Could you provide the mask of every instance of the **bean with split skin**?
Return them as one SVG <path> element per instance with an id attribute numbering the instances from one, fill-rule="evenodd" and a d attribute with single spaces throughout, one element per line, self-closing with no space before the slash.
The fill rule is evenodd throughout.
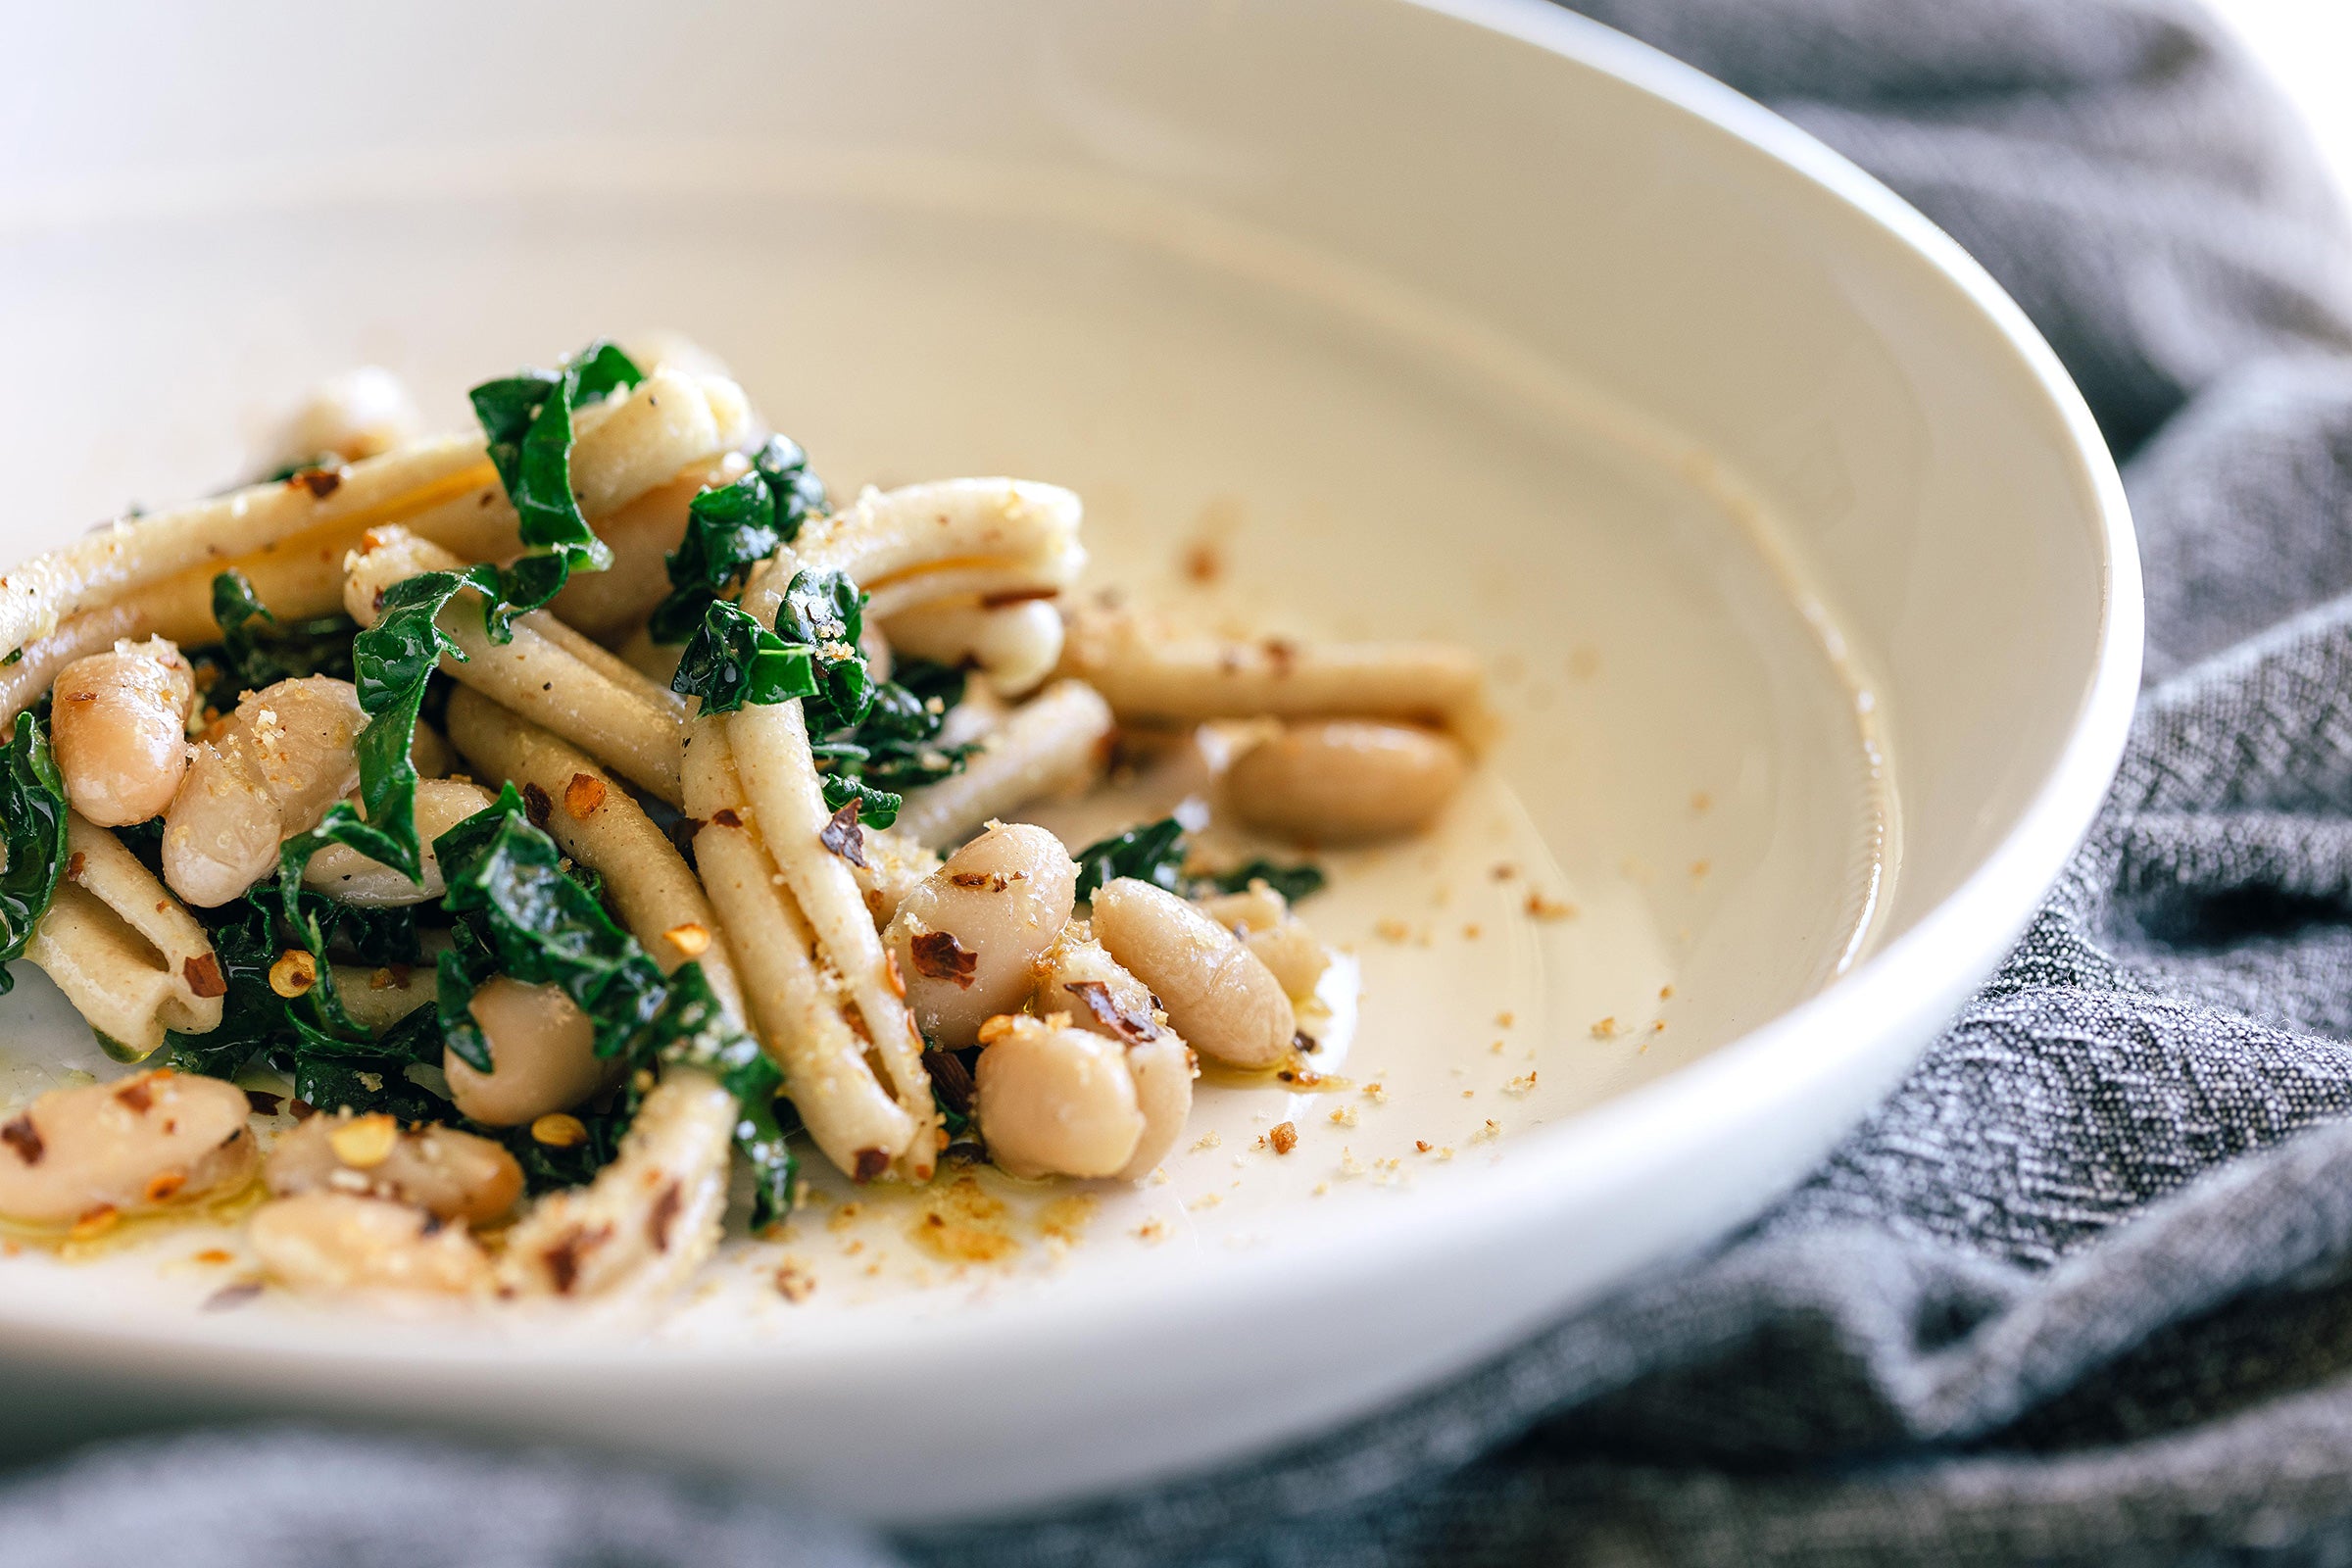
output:
<path id="1" fill-rule="evenodd" d="M 1292 724 L 1240 757 L 1225 779 L 1225 802 L 1245 824 L 1305 844 L 1357 844 L 1403 836 L 1426 829 L 1456 793 L 1467 771 L 1460 745 L 1437 731 L 1411 725 L 1354 720 L 1327 720 Z"/>
<path id="2" fill-rule="evenodd" d="M 194 674 L 185 657 L 166 638 L 118 641 L 111 650 L 74 661 L 60 670 L 52 689 L 52 738 L 55 758 L 74 809 L 96 826 L 115 827 L 146 821 L 167 808 L 189 763 L 186 724 L 194 702 Z"/>
<path id="3" fill-rule="evenodd" d="M 272 1196 L 286 1198 L 319 1190 L 381 1199 L 423 1209 L 441 1218 L 480 1226 L 509 1213 L 522 1192 L 523 1176 L 514 1157 L 496 1142 L 447 1126 L 432 1125 L 404 1129 L 388 1114 L 358 1116 L 348 1112 L 310 1116 L 270 1150 L 264 1175 Z"/>
<path id="4" fill-rule="evenodd" d="M 1291 1051 L 1297 1022 L 1290 999 L 1272 972 L 1231 931 L 1177 896 L 1132 877 L 1107 882 L 1093 898 L 1093 933 L 1113 957 L 1157 997 L 1176 1031 L 1200 1054 L 1243 1067 L 1259 1068 L 1275 1065 Z"/>
<path id="5" fill-rule="evenodd" d="M 1198 1063 L 1191 1050 L 1155 1007 L 1150 991 L 1092 939 L 1083 923 L 1074 923 L 1040 964 L 1032 1007 L 1041 1017 L 1066 1012 L 1073 1026 L 1120 1044 L 1145 1124 L 1137 1146 L 1115 1178 L 1135 1181 L 1149 1175 L 1182 1135 L 1190 1111 Z"/>
<path id="6" fill-rule="evenodd" d="M 468 1007 L 489 1046 L 494 1069 L 486 1075 L 446 1048 L 442 1062 L 454 1102 L 466 1116 L 489 1126 L 517 1126 L 581 1103 L 610 1082 L 614 1065 L 594 1055 L 594 1027 L 587 1015 L 559 988 L 498 976 L 484 983 L 474 994 Z"/>
<path id="7" fill-rule="evenodd" d="M 66 1225 L 97 1215 L 136 1213 L 233 1191 L 249 1179 L 258 1161 L 256 1144 L 247 1124 L 250 1106 L 244 1092 L 221 1080 L 157 1069 L 115 1082 L 49 1091 L 21 1111 L 0 1115 L 0 1216 L 29 1225 Z"/>
<path id="8" fill-rule="evenodd" d="M 972 1045 L 984 1020 L 1016 1008 L 1034 984 L 1032 966 L 1057 940 L 1071 913 L 1077 870 L 1060 841 L 1041 827 L 1013 824 L 995 826 L 959 850 L 902 900 L 884 937 L 906 986 L 906 1004 L 927 1040 L 940 1050 L 960 1050 Z"/>
<path id="9" fill-rule="evenodd" d="M 1035 1178 L 1044 1176 L 1107 1177 L 1120 1173 L 1133 1157 L 1147 1126 L 1122 1044 L 1100 1035 L 1024 1015 L 1009 1015 L 990 1020 L 975 1072 L 974 1113 L 994 1161 L 1010 1175 Z"/>

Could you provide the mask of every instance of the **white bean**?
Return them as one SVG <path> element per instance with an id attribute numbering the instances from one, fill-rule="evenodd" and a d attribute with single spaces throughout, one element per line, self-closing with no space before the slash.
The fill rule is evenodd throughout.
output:
<path id="1" fill-rule="evenodd" d="M 1292 725 L 1244 754 L 1227 774 L 1225 800 L 1244 823 L 1305 844 L 1357 844 L 1411 834 L 1427 827 L 1456 793 L 1467 770 L 1460 746 L 1445 735 L 1415 726 L 1353 720 L 1328 720 Z"/>
<path id="2" fill-rule="evenodd" d="M 1110 1177 L 1122 1171 L 1135 1154 L 1147 1124 L 1121 1044 L 1100 1035 L 1022 1014 L 992 1019 L 983 1033 L 987 1042 L 975 1069 L 974 1112 L 994 1161 L 1009 1174 L 1028 1178 L 1057 1174 L 1081 1177 Z"/>
<path id="3" fill-rule="evenodd" d="M 490 1281 L 489 1261 L 468 1232 L 421 1209 L 380 1199 L 319 1190 L 277 1200 L 257 1209 L 247 1224 L 247 1239 L 269 1275 L 282 1284 L 309 1291 L 397 1290 L 466 1296 L 483 1289 Z"/>
<path id="4" fill-rule="evenodd" d="M 1332 956 L 1304 922 L 1293 915 L 1284 897 L 1262 881 L 1252 881 L 1246 891 L 1199 900 L 1198 906 L 1219 923 L 1233 929 L 1247 947 L 1268 967 L 1295 1003 L 1311 997 Z"/>
<path id="5" fill-rule="evenodd" d="M 1182 1134 L 1190 1111 L 1198 1064 L 1191 1051 L 1154 1005 L 1150 991 L 1093 940 L 1084 923 L 1073 923 L 1039 966 L 1033 1008 L 1040 1016 L 1067 1012 L 1072 1025 L 1120 1044 L 1146 1125 L 1135 1150 L 1116 1178 L 1135 1181 L 1149 1175 Z"/>
<path id="6" fill-rule="evenodd" d="M 594 1055 L 594 1027 L 587 1015 L 558 987 L 521 982 L 502 974 L 484 983 L 473 995 L 468 1008 L 490 1047 L 493 1071 L 486 1075 L 446 1048 L 442 1063 L 456 1106 L 470 1119 L 492 1126 L 518 1126 L 581 1103 L 609 1081 L 614 1065 Z"/>
<path id="7" fill-rule="evenodd" d="M 313 854 L 302 872 L 305 885 L 350 905 L 371 907 L 407 906 L 440 899 L 447 890 L 432 848 L 434 840 L 452 826 L 493 804 L 493 796 L 479 785 L 458 780 L 425 778 L 418 781 L 413 816 L 420 853 L 422 882 L 413 882 L 395 869 L 343 845 L 330 845 Z"/>
<path id="8" fill-rule="evenodd" d="M 1250 1068 L 1272 1067 L 1291 1052 L 1297 1025 L 1293 1005 L 1276 976 L 1232 932 L 1175 895 L 1131 877 L 1111 880 L 1093 896 L 1093 932 L 1114 958 L 1158 996 L 1172 1025 L 1197 1050 L 1216 1059 Z"/>
<path id="9" fill-rule="evenodd" d="M 443 1219 L 481 1225 L 504 1216 L 522 1194 L 521 1168 L 508 1151 L 491 1140 L 442 1125 L 404 1129 L 388 1114 L 354 1115 L 347 1109 L 340 1114 L 313 1114 L 271 1147 L 265 1163 L 265 1178 L 272 1196 L 283 1198 L 320 1190 L 375 1198 L 422 1208 Z"/>
<path id="10" fill-rule="evenodd" d="M 190 904 L 208 907 L 229 902 L 276 867 L 281 840 L 315 826 L 332 804 L 355 788 L 358 770 L 352 744 L 365 721 L 351 683 L 320 675 L 287 680 L 244 697 L 218 736 L 198 743 L 192 763 L 167 811 L 162 853 L 166 882 Z"/>
<path id="11" fill-rule="evenodd" d="M 316 385 L 290 418 L 272 453 L 273 468 L 329 457 L 352 461 L 375 457 L 422 434 L 423 417 L 404 384 L 390 370 L 369 364 L 341 373 Z"/>
<path id="12" fill-rule="evenodd" d="M 146 821 L 166 809 L 188 765 L 187 721 L 194 700 L 193 671 L 175 646 L 163 638 L 142 641 L 118 640 L 110 651 L 77 659 L 60 670 L 53 689 L 52 729 L 55 758 L 74 808 L 94 824 L 111 827 Z"/>
<path id="13" fill-rule="evenodd" d="M 937 1049 L 953 1051 L 970 1047 L 987 1018 L 1015 1009 L 1034 985 L 1033 964 L 1054 944 L 1071 912 L 1077 869 L 1059 840 L 1039 827 L 1000 824 L 962 848 L 906 897 L 884 937 L 906 985 L 907 1005 L 926 1039 Z"/>
<path id="14" fill-rule="evenodd" d="M 247 1123 L 250 1106 L 244 1092 L 223 1081 L 157 1069 L 115 1082 L 49 1091 L 21 1111 L 0 1120 L 0 1216 L 31 1225 L 62 1225 L 113 1214 L 131 1214 L 232 1191 L 249 1180 L 257 1163 L 256 1145 Z"/>

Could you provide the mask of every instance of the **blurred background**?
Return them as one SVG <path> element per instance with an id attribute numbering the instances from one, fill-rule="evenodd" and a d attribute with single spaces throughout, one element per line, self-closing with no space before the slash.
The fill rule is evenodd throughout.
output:
<path id="1" fill-rule="evenodd" d="M 2345 89 L 2345 64 L 2352 59 L 2352 4 L 2344 0 L 2208 0 L 2212 7 L 2236 28 L 2247 45 L 2293 99 L 2311 124 L 2342 187 L 2352 191 L 2352 93 Z"/>

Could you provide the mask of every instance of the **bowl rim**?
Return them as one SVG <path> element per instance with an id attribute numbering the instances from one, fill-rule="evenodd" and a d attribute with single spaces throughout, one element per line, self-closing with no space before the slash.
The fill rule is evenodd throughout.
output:
<path id="1" fill-rule="evenodd" d="M 2035 387 L 2067 444 L 2099 559 L 2100 588 L 2093 666 L 2057 758 L 2016 820 L 1963 880 L 1900 933 L 1812 996 L 1690 1062 L 1586 1110 L 1513 1138 L 1514 1159 L 1459 1175 L 1401 1210 L 1356 1203 L 1334 1212 L 1333 1223 L 1274 1250 L 1226 1254 L 1210 1269 L 1176 1253 L 1140 1258 L 1108 1281 L 1027 1296 L 1005 1311 L 981 1312 L 996 1335 L 1010 1329 L 1050 1351 L 1100 1331 L 1102 1318 L 1179 1324 L 1197 1321 L 1204 1295 L 1277 1300 L 1391 1274 L 1399 1255 L 1438 1255 L 1522 1229 L 1560 1189 L 1574 1190 L 1652 1142 L 1662 1116 L 1704 1138 L 1727 1136 L 1764 1104 L 1848 1073 L 1882 1045 L 1886 1020 L 1952 988 L 1955 975 L 1980 984 L 2015 941 L 2093 820 L 2121 759 L 2139 684 L 2143 616 L 2138 551 L 2121 479 L 2092 415 L 2055 354 L 2016 303 L 1959 244 L 1874 176 L 1771 110 L 1657 49 L 1545 0 L 1395 0 L 1397 4 L 1519 41 L 1617 81 L 1719 130 L 1818 187 L 1884 232 L 1989 323 Z M 270 1345 L 228 1319 L 201 1315 L 169 1323 L 84 1325 L 0 1299 L 0 1352 L 35 1348 L 79 1361 L 103 1352 L 118 1366 L 199 1346 L 214 1355 L 207 1371 L 236 1375 L 261 1364 L 306 1377 L 400 1367 L 525 1384 L 562 1372 L 596 1369 L 607 1396 L 644 1380 L 818 1377 L 827 1383 L 965 1365 L 960 1341 L 971 1332 L 950 1318 L 878 1313 L 831 1319 L 817 1337 L 683 1344 L 628 1335 L 560 1335 L 527 1344 L 506 1336 L 345 1336 L 273 1322 Z"/>

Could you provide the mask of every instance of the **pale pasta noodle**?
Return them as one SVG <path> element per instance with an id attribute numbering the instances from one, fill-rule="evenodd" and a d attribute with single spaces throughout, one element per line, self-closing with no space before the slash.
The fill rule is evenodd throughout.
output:
<path id="1" fill-rule="evenodd" d="M 919 843 L 938 848 L 956 842 L 988 821 L 1038 798 L 1078 793 L 1102 776 L 1113 728 L 1112 712 L 1100 695 L 1082 681 L 1059 681 L 1013 711 L 980 743 L 981 748 L 958 774 L 910 793 L 897 825 L 900 832 Z"/>
<path id="2" fill-rule="evenodd" d="M 114 835 L 75 816 L 69 818 L 67 870 L 49 912 L 35 931 L 24 956 L 53 979 L 86 1020 L 124 1054 L 141 1058 L 160 1048 L 167 1028 L 199 1034 L 218 1027 L 222 1016 L 223 978 L 207 932 Z"/>

